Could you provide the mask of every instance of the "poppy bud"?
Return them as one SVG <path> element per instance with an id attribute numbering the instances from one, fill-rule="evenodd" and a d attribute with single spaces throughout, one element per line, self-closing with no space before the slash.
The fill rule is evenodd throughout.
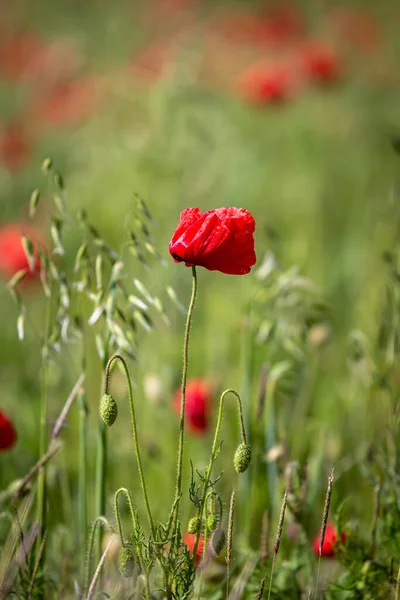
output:
<path id="1" fill-rule="evenodd" d="M 211 547 L 213 551 L 216 556 L 219 556 L 222 551 L 224 547 L 226 542 L 226 538 L 224 530 L 220 529 L 220 530 L 215 531 L 211 539 Z"/>
<path id="2" fill-rule="evenodd" d="M 132 576 L 134 567 L 134 557 L 132 551 L 126 547 L 122 547 L 119 553 L 119 570 L 123 577 L 128 578 Z"/>
<path id="3" fill-rule="evenodd" d="M 188 526 L 188 533 L 191 534 L 195 534 L 199 532 L 201 527 L 201 518 L 199 517 L 194 517 L 189 521 Z"/>
<path id="4" fill-rule="evenodd" d="M 251 447 L 247 444 L 240 444 L 237 449 L 235 453 L 233 463 L 234 463 L 234 467 L 237 473 L 242 473 L 246 471 L 250 464 L 251 460 Z"/>
<path id="5" fill-rule="evenodd" d="M 104 423 L 109 427 L 113 425 L 117 417 L 118 413 L 118 409 L 117 404 L 113 397 L 109 394 L 105 393 L 102 397 L 100 405 L 100 415 Z"/>
<path id="6" fill-rule="evenodd" d="M 210 531 L 214 531 L 216 528 L 218 524 L 218 517 L 214 514 L 212 514 L 208 516 L 206 523 L 206 528 Z"/>

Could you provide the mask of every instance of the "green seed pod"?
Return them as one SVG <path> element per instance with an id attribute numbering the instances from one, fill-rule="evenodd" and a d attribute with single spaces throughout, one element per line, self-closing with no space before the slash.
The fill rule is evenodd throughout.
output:
<path id="1" fill-rule="evenodd" d="M 212 515 L 209 515 L 206 522 L 206 526 L 209 531 L 214 531 L 216 528 L 218 524 L 218 517 L 214 514 L 210 514 Z"/>
<path id="2" fill-rule="evenodd" d="M 211 538 L 211 547 L 213 551 L 216 556 L 219 556 L 222 551 L 224 547 L 226 542 L 226 538 L 225 533 L 223 529 L 219 529 L 214 532 Z"/>
<path id="3" fill-rule="evenodd" d="M 201 527 L 201 521 L 200 517 L 194 517 L 189 521 L 188 528 L 188 533 L 191 534 L 195 534 L 199 532 Z"/>
<path id="4" fill-rule="evenodd" d="M 251 447 L 247 444 L 240 444 L 237 449 L 235 453 L 233 463 L 234 463 L 234 467 L 237 473 L 242 473 L 246 471 L 250 464 L 251 460 Z"/>
<path id="5" fill-rule="evenodd" d="M 118 409 L 117 404 L 113 397 L 110 394 L 104 393 L 101 399 L 100 408 L 100 415 L 104 423 L 109 427 L 113 425 L 117 417 L 118 413 Z"/>
<path id="6" fill-rule="evenodd" d="M 134 556 L 131 550 L 126 547 L 122 547 L 119 553 L 119 570 L 123 577 L 128 578 L 132 576 L 134 567 Z"/>

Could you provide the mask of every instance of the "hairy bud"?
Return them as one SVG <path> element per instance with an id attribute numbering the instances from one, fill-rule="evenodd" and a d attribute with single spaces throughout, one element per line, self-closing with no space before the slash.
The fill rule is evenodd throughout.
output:
<path id="1" fill-rule="evenodd" d="M 209 531 L 214 531 L 216 528 L 218 524 L 218 517 L 214 514 L 210 514 L 212 515 L 209 515 L 206 522 L 206 526 Z"/>
<path id="2" fill-rule="evenodd" d="M 134 567 L 134 557 L 132 551 L 126 547 L 122 547 L 119 553 L 119 570 L 123 577 L 128 578 L 132 576 Z"/>
<path id="3" fill-rule="evenodd" d="M 195 534 L 199 532 L 201 527 L 201 521 L 200 517 L 194 517 L 189 521 L 188 526 L 188 533 L 191 534 Z"/>
<path id="4" fill-rule="evenodd" d="M 104 393 L 101 399 L 100 408 L 100 415 L 104 423 L 109 427 L 113 425 L 117 417 L 118 413 L 118 409 L 117 404 L 114 398 L 110 394 Z"/>
<path id="5" fill-rule="evenodd" d="M 250 464 L 251 460 L 251 447 L 247 444 L 240 444 L 237 449 L 235 453 L 233 463 L 234 463 L 234 467 L 237 473 L 242 473 L 246 471 Z"/>

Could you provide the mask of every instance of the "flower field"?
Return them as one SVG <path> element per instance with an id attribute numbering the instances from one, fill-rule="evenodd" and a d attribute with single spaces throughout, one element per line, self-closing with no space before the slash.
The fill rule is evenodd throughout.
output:
<path id="1" fill-rule="evenodd" d="M 52 599 L 323 599 L 400 599 L 399 407 L 400 393 L 400 219 L 399 8 L 395 2 L 203 2 L 199 0 L 149 0 L 145 2 L 23 2 L 0 4 L 0 382 L 0 598 Z"/>

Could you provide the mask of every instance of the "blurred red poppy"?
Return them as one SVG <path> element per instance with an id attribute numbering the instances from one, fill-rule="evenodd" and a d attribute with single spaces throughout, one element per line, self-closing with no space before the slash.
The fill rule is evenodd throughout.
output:
<path id="1" fill-rule="evenodd" d="M 205 434 L 209 426 L 209 414 L 211 406 L 211 387 L 209 383 L 202 379 L 193 379 L 187 382 L 186 390 L 185 419 L 187 425 L 192 433 L 197 434 Z M 181 390 L 179 389 L 175 392 L 173 404 L 175 412 L 179 415 L 181 404 Z"/>
<path id="2" fill-rule="evenodd" d="M 30 152 L 30 146 L 26 134 L 21 126 L 16 123 L 10 122 L 4 128 L 0 128 L 0 163 L 4 165 L 9 171 L 16 171 L 24 167 L 28 160 Z"/>
<path id="3" fill-rule="evenodd" d="M 371 14 L 365 11 L 354 8 L 342 8 L 335 11 L 333 15 L 334 26 L 338 35 L 342 37 L 347 43 L 364 52 L 369 52 L 374 50 L 378 47 L 381 40 L 381 34 L 378 22 Z"/>
<path id="4" fill-rule="evenodd" d="M 246 69 L 239 80 L 239 87 L 242 97 L 248 102 L 255 105 L 273 104 L 277 104 L 287 100 L 293 88 L 291 74 L 289 68 L 283 65 L 275 66 L 277 65 L 254 64 Z"/>
<path id="5" fill-rule="evenodd" d="M 255 223 L 254 219 L 248 210 L 233 207 L 210 210 L 204 213 L 197 208 L 187 208 L 180 214 L 180 220 L 169 245 L 169 251 L 175 262 L 185 262 L 186 266 L 201 266 L 209 270 L 216 270 L 226 274 L 240 275 L 249 273 L 256 260 L 256 256 L 254 248 L 254 237 Z"/>
<path id="6" fill-rule="evenodd" d="M 142 49 L 133 59 L 131 63 L 131 71 L 133 75 L 149 83 L 154 82 L 162 76 L 168 61 L 169 50 L 168 45 L 158 44 L 152 44 Z"/>
<path id="7" fill-rule="evenodd" d="M 0 272 L 6 279 L 10 279 L 14 274 L 21 270 L 26 269 L 27 273 L 24 278 L 24 281 L 37 278 L 39 274 L 40 266 L 37 250 L 38 245 L 42 245 L 41 240 L 41 234 L 34 227 L 18 224 L 9 224 L 4 226 L 0 227 Z M 26 235 L 34 244 L 35 258 L 34 270 L 30 270 L 28 260 L 22 244 L 22 235 Z"/>
<path id="8" fill-rule="evenodd" d="M 74 125 L 90 117 L 93 113 L 96 103 L 97 82 L 94 77 L 90 77 L 77 80 L 60 80 L 53 85 L 48 95 L 42 98 L 38 103 L 34 112 L 33 118 L 42 124 L 50 127 Z"/>
<path id="9" fill-rule="evenodd" d="M 0 451 L 4 451 L 9 450 L 15 445 L 17 439 L 17 435 L 16 430 L 13 424 L 10 420 L 2 410 L 0 410 Z"/>
<path id="10" fill-rule="evenodd" d="M 81 65 L 82 59 L 77 47 L 72 39 L 57 39 L 57 41 L 45 41 L 33 32 L 20 32 L 6 36 L 0 42 L 0 75 L 13 81 L 18 81 L 28 79 L 37 83 L 48 83 L 61 76 L 69 76 L 76 72 Z"/>
<path id="11" fill-rule="evenodd" d="M 294 7 L 288 4 L 280 5 L 276 5 L 267 11 L 256 13 L 250 13 L 246 11 L 235 13 L 231 12 L 223 18 L 219 19 L 218 30 L 226 39 L 234 43 L 263 46 L 274 46 L 288 43 L 302 34 L 303 28 L 302 19 Z"/>
<path id="12" fill-rule="evenodd" d="M 335 546 L 338 542 L 338 538 L 336 530 L 333 525 L 328 523 L 326 527 L 325 535 L 324 540 L 321 551 L 321 556 L 326 557 L 331 557 L 335 555 Z M 320 539 L 320 533 L 315 539 L 313 545 L 313 550 L 316 555 L 319 556 Z M 343 531 L 340 537 L 342 542 L 345 543 L 347 538 L 346 533 Z"/>
<path id="13" fill-rule="evenodd" d="M 189 534 L 188 532 L 184 532 L 182 537 L 184 542 L 188 549 L 191 554 L 193 553 L 196 537 L 197 534 Z M 198 565 L 201 560 L 203 552 L 204 546 L 204 541 L 203 534 L 200 534 L 199 543 L 197 549 L 195 558 L 195 562 L 196 566 Z"/>
<path id="14" fill-rule="evenodd" d="M 323 43 L 313 42 L 304 46 L 301 50 L 301 63 L 304 74 L 311 80 L 317 83 L 325 84 L 337 82 L 342 77 L 342 67 L 338 53 L 331 47 Z"/>

